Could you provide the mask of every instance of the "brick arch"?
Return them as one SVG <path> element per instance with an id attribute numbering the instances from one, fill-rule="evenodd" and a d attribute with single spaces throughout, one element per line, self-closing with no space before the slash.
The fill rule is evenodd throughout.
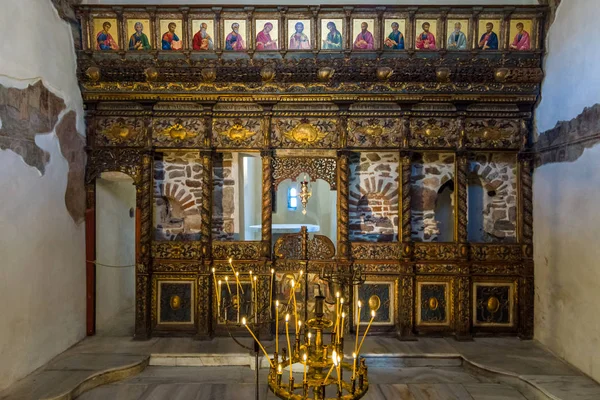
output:
<path id="1" fill-rule="evenodd" d="M 394 241 L 397 230 L 394 228 L 398 226 L 398 194 L 397 185 L 382 177 L 371 176 L 363 179 L 361 181 L 350 188 L 349 209 L 350 231 L 350 240 L 383 241 Z"/>

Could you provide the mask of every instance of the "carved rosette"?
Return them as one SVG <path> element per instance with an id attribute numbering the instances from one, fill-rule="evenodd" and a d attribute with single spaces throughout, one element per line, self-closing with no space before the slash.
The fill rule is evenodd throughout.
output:
<path id="1" fill-rule="evenodd" d="M 337 163 L 335 158 L 330 158 L 296 157 L 274 157 L 272 162 L 273 172 L 272 174 L 274 189 L 285 179 L 290 179 L 294 182 L 299 175 L 304 173 L 308 175 L 312 180 L 321 179 L 329 183 L 331 190 L 337 190 L 336 167 Z"/>
<path id="2" fill-rule="evenodd" d="M 347 145 L 350 147 L 393 147 L 397 148 L 402 139 L 402 130 L 400 118 L 384 118 L 380 117 L 372 118 L 357 118 L 352 117 L 348 119 L 348 132 Z"/>
<path id="3" fill-rule="evenodd" d="M 272 146 L 282 148 L 338 148 L 338 127 L 339 121 L 335 118 L 288 118 L 274 117 L 272 120 Z"/>
<path id="4" fill-rule="evenodd" d="M 261 253 L 263 258 L 270 259 L 271 257 L 272 229 L 272 212 L 273 208 L 272 203 L 272 191 L 274 190 L 273 179 L 273 171 L 272 167 L 273 159 L 271 152 L 265 151 L 261 153 L 262 159 L 262 219 L 261 217 L 262 224 L 261 231 L 262 249 Z"/>
<path id="5" fill-rule="evenodd" d="M 490 118 L 486 119 L 482 118 L 467 118 L 465 122 L 465 130 L 467 138 L 467 147 L 475 149 L 518 149 L 521 144 L 521 123 L 519 119 L 502 119 Z"/>
<path id="6" fill-rule="evenodd" d="M 339 252 L 338 253 L 340 258 L 344 259 L 348 258 L 350 252 L 349 243 L 349 172 L 349 155 L 345 152 L 341 152 L 338 156 L 338 207 L 338 224 L 337 240 Z"/>
<path id="7" fill-rule="evenodd" d="M 260 148 L 262 144 L 262 118 L 253 118 L 245 117 L 243 118 L 217 118 L 213 119 L 213 142 L 217 147 L 232 148 Z"/>
<path id="8" fill-rule="evenodd" d="M 153 145 L 160 147 L 203 147 L 204 143 L 206 125 L 203 118 L 191 118 L 187 117 L 183 118 L 165 117 L 163 118 L 154 118 L 152 124 L 153 131 L 152 133 Z"/>
<path id="9" fill-rule="evenodd" d="M 456 147 L 459 137 L 458 120 L 449 118 L 412 118 L 410 122 L 411 137 L 409 141 L 411 147 L 420 148 L 452 148 Z"/>
<path id="10" fill-rule="evenodd" d="M 111 117 L 101 117 L 97 118 L 97 130 L 95 133 L 95 144 L 99 146 L 113 146 L 117 145 L 132 146 L 144 146 L 146 141 L 146 130 L 143 118 L 133 117 L 109 116 Z"/>

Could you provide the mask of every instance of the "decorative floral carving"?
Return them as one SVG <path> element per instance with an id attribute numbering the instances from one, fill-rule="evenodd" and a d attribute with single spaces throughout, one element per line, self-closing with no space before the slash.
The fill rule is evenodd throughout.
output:
<path id="1" fill-rule="evenodd" d="M 458 250 L 458 246 L 454 244 L 442 243 L 414 243 L 414 254 L 416 259 L 423 260 L 455 260 L 458 256 L 459 252 Z"/>
<path id="2" fill-rule="evenodd" d="M 338 124 L 337 119 L 331 118 L 278 118 L 273 118 L 273 144 L 277 147 L 294 147 L 333 148 L 337 147 L 338 133 L 337 134 Z"/>
<path id="3" fill-rule="evenodd" d="M 113 145 L 126 144 L 130 146 L 138 146 L 144 144 L 145 134 L 144 123 L 141 118 L 129 117 L 103 117 L 98 119 L 98 133 L 96 137 L 96 145 Z"/>
<path id="4" fill-rule="evenodd" d="M 331 259 L 335 257 L 335 247 L 333 243 L 327 236 L 321 235 L 316 235 L 311 239 L 309 239 L 307 243 L 308 247 L 308 259 L 313 260 L 322 260 Z"/>
<path id="5" fill-rule="evenodd" d="M 257 134 L 261 132 L 261 122 L 260 118 L 215 118 L 213 121 L 213 138 L 215 145 L 225 147 L 259 147 L 260 143 L 261 135 Z"/>
<path id="6" fill-rule="evenodd" d="M 175 146 L 195 146 L 199 147 L 203 146 L 203 142 L 205 131 L 205 124 L 203 118 L 155 118 L 153 121 L 153 141 L 156 146 L 172 147 Z"/>
<path id="7" fill-rule="evenodd" d="M 471 244 L 470 248 L 471 250 L 471 259 L 478 261 L 520 261 L 522 258 L 522 250 L 519 244 L 511 245 Z"/>
<path id="8" fill-rule="evenodd" d="M 410 123 L 411 135 L 410 141 L 410 146 L 418 148 L 428 148 L 455 147 L 458 140 L 458 125 L 456 119 L 444 118 L 413 118 Z"/>
<path id="9" fill-rule="evenodd" d="M 232 258 L 235 260 L 255 260 L 260 258 L 261 254 L 261 242 L 255 241 L 243 241 L 237 242 L 227 241 L 229 242 L 221 241 L 212 241 L 212 253 L 213 259 L 226 259 Z"/>
<path id="10" fill-rule="evenodd" d="M 160 242 L 154 241 L 152 244 L 152 254 L 154 258 L 163 259 L 183 259 L 196 260 L 202 258 L 201 247 L 202 247 L 201 242 L 197 241 L 177 242 L 178 241 Z"/>
<path id="11" fill-rule="evenodd" d="M 300 174 L 305 173 L 309 175 L 312 180 L 322 179 L 329 183 L 332 190 L 336 190 L 336 159 L 332 158 L 293 157 L 275 157 L 273 160 L 273 183 L 275 190 L 282 180 L 290 179 L 294 182 Z"/>
<path id="12" fill-rule="evenodd" d="M 357 118 L 352 117 L 348 119 L 348 147 L 398 147 L 402 137 L 401 123 L 399 118 Z"/>
<path id="13" fill-rule="evenodd" d="M 475 119 L 467 118 L 465 122 L 465 130 L 467 137 L 467 146 L 471 148 L 485 149 L 506 148 L 513 148 L 518 149 L 521 144 L 521 137 L 520 120 L 516 119 Z"/>
<path id="14" fill-rule="evenodd" d="M 353 242 L 351 245 L 353 258 L 358 259 L 370 259 L 374 260 L 383 259 L 399 259 L 401 251 L 398 243 L 373 243 Z"/>

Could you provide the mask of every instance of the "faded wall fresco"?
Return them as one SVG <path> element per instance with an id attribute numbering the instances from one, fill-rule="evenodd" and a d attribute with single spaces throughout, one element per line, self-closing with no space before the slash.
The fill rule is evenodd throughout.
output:
<path id="1" fill-rule="evenodd" d="M 181 153 L 174 152 L 157 155 L 154 164 L 154 191 L 155 201 L 154 206 L 155 240 L 199 240 L 201 223 L 200 212 L 202 197 L 202 169 L 201 160 L 197 153 Z"/>
<path id="2" fill-rule="evenodd" d="M 412 161 L 411 178 L 411 224 L 412 228 L 411 235 L 412 240 L 423 242 L 436 242 L 440 233 L 441 223 L 448 224 L 453 220 L 452 209 L 445 209 L 444 213 L 449 213 L 450 218 L 446 218 L 442 221 L 436 213 L 438 206 L 438 194 L 445 189 L 452 192 L 451 201 L 454 202 L 454 155 L 445 153 L 424 153 L 415 155 Z"/>
<path id="3" fill-rule="evenodd" d="M 397 240 L 398 226 L 398 190 L 399 156 L 398 152 L 361 152 L 353 154 L 350 164 L 349 201 L 349 233 L 351 241 L 389 242 Z"/>
<path id="4" fill-rule="evenodd" d="M 469 223 L 469 240 L 483 242 L 516 242 L 517 189 L 516 166 L 516 159 L 514 155 L 498 153 L 480 154 L 476 155 L 474 159 L 469 161 L 469 196 L 468 201 L 470 222 Z M 472 185 L 482 185 L 482 194 L 480 199 L 473 195 Z M 472 220 L 479 216 L 472 211 L 482 209 L 482 223 L 473 225 Z M 481 230 L 473 233 L 473 229 Z"/>
<path id="5" fill-rule="evenodd" d="M 235 217 L 236 207 L 235 202 L 236 188 L 237 161 L 230 152 L 216 154 L 213 163 L 213 204 L 212 227 L 212 240 L 237 240 L 235 232 Z"/>

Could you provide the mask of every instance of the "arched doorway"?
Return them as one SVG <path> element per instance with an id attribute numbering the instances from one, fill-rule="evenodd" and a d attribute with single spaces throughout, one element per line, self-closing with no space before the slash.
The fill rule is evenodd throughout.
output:
<path id="1" fill-rule="evenodd" d="M 96 334 L 107 336 L 133 336 L 135 323 L 135 226 L 136 188 L 132 178 L 122 172 L 103 172 L 96 181 L 96 230 L 95 234 L 96 244 L 95 317 Z"/>

